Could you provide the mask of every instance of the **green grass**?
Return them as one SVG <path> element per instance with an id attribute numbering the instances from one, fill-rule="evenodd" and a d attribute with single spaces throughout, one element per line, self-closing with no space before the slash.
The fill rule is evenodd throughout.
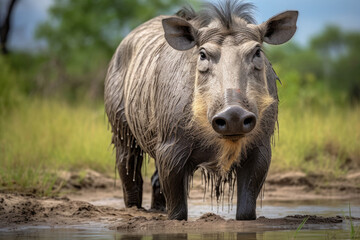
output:
<path id="1" fill-rule="evenodd" d="M 348 167 L 360 166 L 360 107 L 336 107 L 332 106 L 322 109 L 316 109 L 309 107 L 291 107 L 280 105 L 279 114 L 279 135 L 275 134 L 275 146 L 273 149 L 273 154 L 271 170 L 276 171 L 300 170 L 309 173 L 319 173 L 330 176 L 340 176 L 346 172 Z"/>
<path id="2" fill-rule="evenodd" d="M 114 176 L 115 157 L 110 143 L 111 134 L 108 128 L 103 106 L 96 107 L 84 104 L 76 105 L 70 105 L 57 100 L 48 100 L 32 99 L 22 102 L 0 116 L 0 189 L 7 191 L 13 191 L 34 192 L 39 194 L 48 195 L 54 193 L 53 186 L 57 179 L 55 172 L 61 170 L 79 171 L 89 168 L 106 174 L 110 176 Z M 313 109 L 295 108 L 280 106 L 279 122 L 280 126 L 279 137 L 275 134 L 275 144 L 271 169 L 276 171 L 300 170 L 310 173 L 323 173 L 330 176 L 340 176 L 346 173 L 346 164 L 347 158 L 359 165 L 360 147 L 360 107 L 350 108 L 331 107 L 320 112 Z M 147 167 L 146 175 L 151 176 L 153 167 L 151 162 Z"/>
<path id="3" fill-rule="evenodd" d="M 350 216 L 346 217 L 344 212 L 343 215 L 344 219 L 348 221 L 349 223 L 349 231 L 350 239 L 359 239 L 360 237 L 360 226 L 357 226 L 357 227 L 354 225 L 351 213 L 351 209 L 350 204 L 349 202 L 349 215 Z"/>
<path id="4" fill-rule="evenodd" d="M 303 220 L 296 230 L 292 239 L 296 239 L 296 237 L 299 232 L 303 227 L 305 223 L 306 223 L 309 218 L 309 216 L 303 219 Z"/>
<path id="5" fill-rule="evenodd" d="M 31 100 L 20 104 L 0 120 L 0 154 L 1 158 L 0 173 L 0 186 L 8 190 L 35 191 L 44 194 L 49 194 L 56 179 L 55 170 L 78 170 L 89 168 L 105 173 L 113 173 L 114 165 L 114 158 L 112 148 L 110 144 L 111 135 L 107 128 L 107 121 L 102 107 L 95 109 L 88 106 L 72 106 L 56 101 Z"/>
<path id="6" fill-rule="evenodd" d="M 345 235 L 347 239 L 359 239 L 360 237 L 360 226 L 355 226 L 351 215 L 351 211 L 350 204 L 349 205 L 349 215 L 347 218 L 343 212 L 343 218 L 348 221 L 349 229 L 349 230 L 338 231 L 330 230 L 326 230 L 324 233 L 326 239 L 344 239 Z M 290 239 L 296 239 L 297 235 L 298 235 L 309 218 L 309 216 L 303 219 L 303 220 L 294 233 L 293 237 Z M 307 230 L 307 234 L 310 234 L 314 231 L 312 230 L 308 231 Z M 319 233 L 313 235 L 316 236 L 320 239 L 319 237 Z M 347 238 L 346 234 L 347 235 L 349 236 Z"/>

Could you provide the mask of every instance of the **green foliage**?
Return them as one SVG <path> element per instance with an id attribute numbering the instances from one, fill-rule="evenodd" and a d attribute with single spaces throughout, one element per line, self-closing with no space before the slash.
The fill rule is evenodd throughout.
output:
<path id="1" fill-rule="evenodd" d="M 0 117 L 9 109 L 15 105 L 18 100 L 19 96 L 19 91 L 17 85 L 17 81 L 18 77 L 15 73 L 15 72 L 11 70 L 10 66 L 6 63 L 6 59 L 2 57 L 0 57 Z"/>
<path id="2" fill-rule="evenodd" d="M 335 26 L 329 26 L 322 34 L 313 38 L 310 45 L 312 50 L 322 55 L 325 60 L 324 65 L 326 72 L 325 77 L 329 80 L 332 87 L 336 89 L 341 89 L 347 92 L 351 101 L 354 102 L 360 100 L 360 58 L 359 54 L 360 46 L 360 33 L 350 32 L 344 32 Z"/>
<path id="3" fill-rule="evenodd" d="M 171 0 L 167 1 L 159 0 L 150 1 L 132 0 L 115 1 L 109 0 L 95 1 L 77 0 L 79 1 L 60 0 L 56 0 L 50 11 L 51 20 L 39 26 L 38 33 L 38 37 L 46 39 L 52 51 L 62 53 L 62 57 L 77 56 L 78 52 L 83 52 L 90 49 L 99 48 L 111 55 L 119 42 L 126 34 L 129 30 L 157 15 L 167 12 L 167 10 L 178 5 L 179 0 Z"/>
<path id="4" fill-rule="evenodd" d="M 37 31 L 38 38 L 46 40 L 48 46 L 49 62 L 48 67 L 52 68 L 54 72 L 45 73 L 44 79 L 50 79 L 50 82 L 55 82 L 57 90 L 62 90 L 71 99 L 75 99 L 78 97 L 101 98 L 103 91 L 103 80 L 105 76 L 108 63 L 111 57 L 120 41 L 131 29 L 155 16 L 166 13 L 171 14 L 175 12 L 173 8 L 177 9 L 180 0 L 156 0 L 152 1 L 134 0 L 128 0 L 114 1 L 110 0 L 94 1 L 79 0 L 75 1 L 65 0 L 56 0 L 54 4 L 50 9 L 50 19 L 46 22 L 40 25 Z"/>
<path id="5" fill-rule="evenodd" d="M 346 38 L 342 32 L 338 27 L 334 26 L 328 26 L 323 32 L 323 33 L 316 36 L 311 40 L 310 45 L 312 49 L 321 52 L 321 54 L 325 57 L 331 57 L 332 54 L 338 54 L 339 51 L 342 51 L 343 46 L 345 38 Z"/>
<path id="6" fill-rule="evenodd" d="M 267 47 L 267 54 L 281 80 L 282 84 L 278 84 L 279 97 L 280 101 L 279 110 L 279 138 L 274 149 L 272 165 L 272 170 L 300 170 L 310 173 L 322 173 L 329 176 L 338 176 L 344 174 L 349 168 L 360 166 L 358 144 L 360 140 L 360 116 L 360 110 L 357 95 L 360 91 L 356 89 L 360 81 L 359 68 L 351 64 L 358 64 L 359 58 L 358 52 L 360 37 L 360 33 L 345 33 L 336 27 L 329 27 L 313 39 L 309 46 L 302 47 L 294 43 L 289 43 L 279 47 Z"/>
<path id="7" fill-rule="evenodd" d="M 50 194 L 54 191 L 53 186 L 57 178 L 54 173 L 59 170 L 65 170 L 78 171 L 89 168 L 112 176 L 115 164 L 115 157 L 110 143 L 111 133 L 108 129 L 103 107 L 93 107 L 83 104 L 71 105 L 59 101 L 39 99 L 28 100 L 19 102 L 17 108 L 2 117 L 0 123 L 0 187 L 7 190 L 34 191 L 45 195 Z M 323 113 L 309 109 L 294 108 L 285 108 L 281 106 L 279 115 L 280 129 L 279 140 L 276 136 L 271 169 L 277 171 L 302 170 L 308 173 L 322 173 L 328 176 L 340 176 L 346 172 L 347 168 L 346 161 L 349 159 L 360 166 L 360 151 L 357 144 L 360 140 L 360 107 L 354 108 L 342 108 L 334 107 L 327 112 Z M 153 160 L 149 165 L 143 165 L 143 173 L 150 177 L 154 170 Z M 344 125 L 344 118 L 347 124 Z"/>
<path id="8" fill-rule="evenodd" d="M 274 64 L 277 72 L 285 86 L 279 89 L 280 99 L 285 99 L 293 102 L 295 96 L 301 99 L 300 104 L 308 106 L 309 104 L 322 107 L 334 104 L 344 105 L 350 102 L 355 103 L 360 101 L 360 54 L 360 33 L 354 32 L 342 32 L 338 27 L 330 26 L 321 33 L 313 38 L 309 46 L 302 47 L 294 43 L 289 43 L 279 47 L 267 47 L 267 54 L 269 58 Z"/>
<path id="9" fill-rule="evenodd" d="M 0 187 L 10 190 L 19 189 L 23 191 L 31 191 L 35 189 L 43 194 L 51 192 L 53 184 L 56 180 L 54 173 L 58 170 L 79 170 L 88 168 L 95 169 L 100 172 L 105 173 L 113 173 L 114 165 L 114 156 L 110 145 L 111 137 L 110 131 L 107 131 L 107 123 L 102 107 L 95 108 L 84 105 L 71 106 L 67 104 L 56 101 L 44 101 L 36 100 L 23 101 L 19 106 L 0 121 Z"/>
<path id="10" fill-rule="evenodd" d="M 333 177 L 341 176 L 349 170 L 360 167 L 360 151 L 358 143 L 360 142 L 360 106 L 354 107 L 345 107 L 329 106 L 323 109 L 315 108 L 308 106 L 303 106 L 289 107 L 284 104 L 279 108 L 279 136 L 275 135 L 275 146 L 273 149 L 273 155 L 271 167 L 271 171 L 285 171 L 292 170 L 296 171 L 300 170 L 309 173 L 322 174 L 330 178 Z"/>

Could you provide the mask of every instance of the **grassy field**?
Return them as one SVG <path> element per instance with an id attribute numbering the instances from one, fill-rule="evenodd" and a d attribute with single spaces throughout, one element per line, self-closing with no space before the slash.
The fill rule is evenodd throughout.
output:
<path id="1" fill-rule="evenodd" d="M 0 119 L 0 186 L 2 190 L 33 192 L 43 195 L 53 194 L 53 185 L 57 179 L 55 172 L 59 170 L 79 171 L 89 168 L 101 172 L 110 176 L 114 176 L 114 162 L 115 157 L 110 143 L 111 135 L 108 129 L 106 117 L 102 106 L 94 107 L 83 104 L 74 106 L 55 100 L 38 100 L 27 101 L 3 115 Z M 303 109 L 280 106 L 279 122 L 280 126 L 279 133 L 274 136 L 275 144 L 271 169 L 273 171 L 301 170 L 307 173 L 323 173 L 329 176 L 340 176 L 346 173 L 349 167 L 360 166 L 360 107 L 350 108 L 331 107 L 320 112 L 310 109 Z M 152 174 L 148 170 L 148 175 Z"/>
<path id="2" fill-rule="evenodd" d="M 82 106 L 73 106 L 55 101 L 47 101 L 33 100 L 23 104 L 2 119 L 0 123 L 0 152 L 2 164 L 0 166 L 0 181 L 3 188 L 12 189 L 20 189 L 29 191 L 36 189 L 45 194 L 49 193 L 56 178 L 54 172 L 59 169 L 66 170 L 81 170 L 85 168 L 90 168 L 105 173 L 114 172 L 114 158 L 111 144 L 110 146 L 111 135 L 107 128 L 107 124 L 103 108 L 93 108 Z"/>
<path id="3" fill-rule="evenodd" d="M 309 108 L 293 108 L 280 106 L 279 119 L 279 135 L 275 136 L 275 146 L 273 150 L 272 170 L 276 171 L 299 170 L 309 173 L 317 173 L 327 175 L 331 177 L 341 176 L 353 167 L 360 167 L 360 107 L 349 108 L 331 107 L 322 110 Z"/>

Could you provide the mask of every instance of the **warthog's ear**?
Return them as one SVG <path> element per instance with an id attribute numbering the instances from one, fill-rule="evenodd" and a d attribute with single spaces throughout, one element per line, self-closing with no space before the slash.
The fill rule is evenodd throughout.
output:
<path id="1" fill-rule="evenodd" d="M 263 35 L 263 41 L 269 44 L 277 45 L 282 44 L 290 40 L 295 33 L 297 28 L 296 24 L 298 16 L 298 11 L 286 11 L 275 16 L 260 25 L 260 28 Z"/>
<path id="2" fill-rule="evenodd" d="M 165 38 L 170 46 L 177 50 L 184 51 L 190 49 L 196 45 L 196 34 L 197 30 L 189 23 L 185 20 L 180 18 L 172 17 L 171 18 L 167 18 L 162 20 L 162 23 L 165 34 Z"/>

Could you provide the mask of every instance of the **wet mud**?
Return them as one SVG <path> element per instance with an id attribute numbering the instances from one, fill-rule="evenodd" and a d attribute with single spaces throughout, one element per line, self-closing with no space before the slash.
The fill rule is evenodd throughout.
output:
<path id="1" fill-rule="evenodd" d="M 38 197 L 30 194 L 12 193 L 0 193 L 0 230 L 15 230 L 27 227 L 34 227 L 45 226 L 50 227 L 65 226 L 69 227 L 85 225 L 124 232 L 142 233 L 159 232 L 205 231 L 247 231 L 259 229 L 296 229 L 305 217 L 309 217 L 306 224 L 322 226 L 332 229 L 344 223 L 347 215 L 343 214 L 328 216 L 324 216 L 312 214 L 293 214 L 288 216 L 274 217 L 268 214 L 261 215 L 254 221 L 236 221 L 233 214 L 235 206 L 230 207 L 225 217 L 218 213 L 220 203 L 213 202 L 206 196 L 204 194 L 200 179 L 195 178 L 190 194 L 189 205 L 189 221 L 167 220 L 167 213 L 148 210 L 150 203 L 150 183 L 146 181 L 144 187 L 144 209 L 130 208 L 124 208 L 121 189 L 119 182 L 114 189 L 114 181 L 91 171 L 84 178 L 83 185 L 72 176 L 68 174 L 67 184 L 62 197 Z M 278 206 L 282 203 L 302 200 L 331 199 L 336 200 L 341 199 L 349 202 L 353 199 L 359 199 L 360 188 L 357 183 L 360 179 L 360 174 L 350 175 L 353 181 L 344 180 L 342 188 L 340 182 L 328 184 L 324 186 L 316 185 L 316 181 L 310 179 L 302 173 L 292 173 L 269 176 L 262 200 L 258 200 L 258 206 L 275 202 Z M 355 222 L 360 220 L 356 214 L 358 209 L 353 209 L 354 213 L 352 218 Z M 202 206 L 202 210 L 197 210 L 198 206 Z M 273 208 L 277 211 L 282 211 L 278 208 Z M 77 183 L 71 185 L 72 180 Z"/>

